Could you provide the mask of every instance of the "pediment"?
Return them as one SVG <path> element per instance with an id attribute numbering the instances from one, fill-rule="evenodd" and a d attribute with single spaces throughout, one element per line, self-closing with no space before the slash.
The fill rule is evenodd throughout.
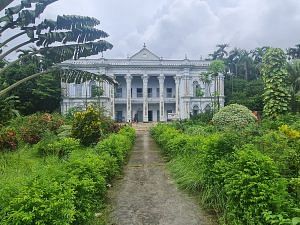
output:
<path id="1" fill-rule="evenodd" d="M 138 52 L 131 57 L 129 58 L 132 60 L 160 60 L 160 57 L 159 57 L 150 51 L 146 48 L 144 48 Z"/>

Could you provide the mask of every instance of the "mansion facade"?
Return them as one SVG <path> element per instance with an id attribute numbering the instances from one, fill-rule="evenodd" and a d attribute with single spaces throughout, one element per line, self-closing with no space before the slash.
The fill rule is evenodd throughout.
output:
<path id="1" fill-rule="evenodd" d="M 67 113 L 71 108 L 78 107 L 84 107 L 91 103 L 98 103 L 102 105 L 110 116 L 117 121 L 122 122 L 128 122 L 137 121 L 142 122 L 161 121 L 165 121 L 173 119 L 185 119 L 191 116 L 212 108 L 215 94 L 217 94 L 219 103 L 222 107 L 224 104 L 224 76 L 220 75 L 205 82 L 201 78 L 201 74 L 207 71 L 210 62 L 203 60 L 190 60 L 186 58 L 182 60 L 170 60 L 159 57 L 150 51 L 144 46 L 141 50 L 132 56 L 125 59 L 107 59 L 103 58 L 97 59 L 68 60 L 60 65 L 65 68 L 74 68 L 100 74 L 104 74 L 116 80 L 118 84 L 114 85 L 104 82 L 89 81 L 81 83 L 62 83 L 62 98 L 61 107 L 62 113 Z M 103 93 L 96 95 L 93 90 L 100 86 Z"/>

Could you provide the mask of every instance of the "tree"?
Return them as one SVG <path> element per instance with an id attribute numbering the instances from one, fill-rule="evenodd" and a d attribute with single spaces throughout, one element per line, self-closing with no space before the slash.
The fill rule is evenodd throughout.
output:
<path id="1" fill-rule="evenodd" d="M 300 59 L 300 44 L 296 44 L 294 48 L 288 48 L 287 51 L 287 55 L 290 60 L 293 59 Z"/>
<path id="2" fill-rule="evenodd" d="M 219 44 L 215 46 L 218 48 L 214 53 L 208 55 L 213 59 L 211 60 L 221 60 L 225 58 L 228 54 L 228 51 L 227 53 L 226 48 L 230 47 L 229 46 L 228 44 Z"/>
<path id="3" fill-rule="evenodd" d="M 286 61 L 286 56 L 283 50 L 278 48 L 269 48 L 263 58 L 262 69 L 262 73 L 264 84 L 264 92 L 263 96 L 264 104 L 264 115 L 271 118 L 275 118 L 282 114 L 288 112 L 289 108 L 290 99 L 291 97 L 289 92 L 287 78 L 288 80 L 288 73 L 286 67 L 287 62 Z"/>
<path id="4" fill-rule="evenodd" d="M 263 57 L 266 52 L 269 48 L 268 46 L 263 46 L 265 47 L 258 47 L 253 50 L 250 51 L 250 55 L 252 56 L 253 62 L 255 66 L 256 72 L 256 78 L 258 79 L 260 77 L 260 73 L 262 62 Z"/>
<path id="5" fill-rule="evenodd" d="M 238 104 L 243 105 L 252 110 L 253 111 L 263 111 L 263 101 L 262 96 L 264 87 L 263 82 L 261 79 L 248 81 L 243 79 L 237 78 L 232 79 L 234 80 L 225 79 L 225 105 L 234 104 Z M 231 88 L 234 87 L 233 89 Z"/>
<path id="6" fill-rule="evenodd" d="M 291 99 L 291 108 L 292 112 L 300 112 L 300 60 L 294 60 L 289 63 L 288 62 L 287 68 L 289 76 L 288 77 L 288 81 L 290 89 Z"/>
<path id="7" fill-rule="evenodd" d="M 53 72 L 59 72 L 60 75 L 68 75 L 74 78 L 74 73 L 78 77 L 86 76 L 92 79 L 104 79 L 110 82 L 114 81 L 106 76 L 78 70 L 63 70 L 56 64 L 68 59 L 77 59 L 100 53 L 113 47 L 110 43 L 102 39 L 108 37 L 107 33 L 94 27 L 101 23 L 96 19 L 88 17 L 78 16 L 58 16 L 56 21 L 46 19 L 39 24 L 36 24 L 36 19 L 44 10 L 47 6 L 58 0 L 23 0 L 20 4 L 5 10 L 5 15 L 0 20 L 0 35 L 4 33 L 6 30 L 11 29 L 19 33 L 13 35 L 0 44 L 1 51 L 0 56 L 0 61 L 12 53 L 31 43 L 37 46 L 31 52 L 10 63 L 0 70 L 0 76 L 11 67 L 30 57 L 37 57 L 40 62 L 47 66 L 42 68 L 36 73 L 26 77 L 16 82 L 5 89 L 0 91 L 0 96 L 4 95 L 9 91 L 23 83 L 31 79 Z M 27 35 L 27 40 L 7 50 L 4 46 L 23 35 Z M 73 79 L 67 79 L 71 82 Z"/>
<path id="8" fill-rule="evenodd" d="M 14 104 L 10 105 L 24 115 L 31 114 L 38 111 L 43 111 L 52 112 L 59 109 L 60 102 L 61 96 L 60 81 L 55 74 L 49 73 L 35 79 L 26 82 L 10 92 L 10 96 L 16 96 L 19 101 Z M 0 78 L 0 89 L 4 89 L 9 86 L 13 84 L 19 80 L 31 75 L 39 71 L 39 63 L 33 60 L 26 60 L 23 64 L 23 62 L 12 67 L 5 71 Z"/>
<path id="9" fill-rule="evenodd" d="M 219 111 L 220 105 L 220 98 L 219 100 L 220 94 L 218 90 L 220 90 L 220 85 L 219 76 L 220 74 L 224 74 L 225 70 L 225 66 L 224 61 L 220 60 L 214 60 L 209 66 L 208 71 L 201 74 L 200 79 L 206 86 L 206 88 L 209 88 L 209 92 L 211 97 L 212 95 L 210 90 L 210 86 L 213 79 L 214 81 L 214 94 L 213 92 L 214 101 L 212 102 L 214 107 L 214 112 L 215 110 L 215 106 L 217 103 L 217 108 Z"/>

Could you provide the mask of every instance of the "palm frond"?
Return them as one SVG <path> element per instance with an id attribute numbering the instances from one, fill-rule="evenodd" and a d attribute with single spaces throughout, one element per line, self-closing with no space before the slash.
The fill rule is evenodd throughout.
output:
<path id="1" fill-rule="evenodd" d="M 71 69 L 57 68 L 58 74 L 62 80 L 63 82 L 70 83 L 79 83 L 83 81 L 105 81 L 111 84 L 115 84 L 114 85 L 118 84 L 116 80 L 104 74 L 99 74 L 77 69 Z"/>
<path id="2" fill-rule="evenodd" d="M 95 40 L 102 38 L 108 37 L 108 34 L 104 31 L 93 28 L 87 27 L 83 27 L 81 28 L 76 28 L 71 31 L 63 32 L 51 32 L 39 35 L 38 37 L 38 41 L 36 42 L 37 46 L 44 46 L 46 47 L 56 42 L 60 42 L 64 44 L 68 42 L 72 42 L 83 43 Z"/>
<path id="3" fill-rule="evenodd" d="M 55 29 L 67 29 L 69 30 L 75 27 L 92 27 L 96 26 L 100 24 L 100 21 L 95 18 L 91 17 L 82 16 L 72 15 L 65 15 L 61 16 L 58 16 L 57 19 L 57 28 Z"/>
<path id="4" fill-rule="evenodd" d="M 59 1 L 57 0 L 23 0 L 19 5 L 5 9 L 5 16 L 1 17 L 0 19 L 0 23 L 5 22 L 7 23 L 2 27 L 18 26 L 20 27 L 27 26 L 30 24 L 34 24 L 36 19 L 37 18 L 43 13 L 46 7 L 54 2 Z M 32 3 L 36 3 L 35 8 L 36 9 L 30 10 L 24 9 L 26 8 L 30 8 L 32 7 Z M 18 14 L 18 16 L 16 20 L 14 20 L 14 15 L 15 15 Z"/>
<path id="5" fill-rule="evenodd" d="M 39 53 L 44 56 L 54 61 L 52 62 L 54 63 L 59 63 L 66 60 L 71 59 L 78 59 L 82 57 L 86 57 L 100 53 L 109 49 L 112 49 L 113 45 L 108 42 L 104 40 L 100 40 L 96 42 L 91 42 L 80 44 L 73 44 L 69 45 L 61 46 L 46 47 L 39 50 Z"/>

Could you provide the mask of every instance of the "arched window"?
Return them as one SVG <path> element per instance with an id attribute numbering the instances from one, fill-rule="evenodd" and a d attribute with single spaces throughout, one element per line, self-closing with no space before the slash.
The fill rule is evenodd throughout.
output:
<path id="1" fill-rule="evenodd" d="M 103 95 L 103 89 L 97 85 L 96 81 L 91 81 L 90 83 L 90 87 L 91 97 L 93 98 L 98 97 L 102 95 Z"/>
<path id="2" fill-rule="evenodd" d="M 211 108 L 210 104 L 207 104 L 204 109 L 205 112 L 211 112 Z"/>
<path id="3" fill-rule="evenodd" d="M 193 116 L 195 116 L 199 114 L 199 106 L 197 105 L 196 104 L 193 108 Z"/>
<path id="4" fill-rule="evenodd" d="M 193 96 L 196 97 L 201 97 L 205 94 L 204 93 L 200 85 L 197 81 L 194 81 L 193 84 Z"/>

